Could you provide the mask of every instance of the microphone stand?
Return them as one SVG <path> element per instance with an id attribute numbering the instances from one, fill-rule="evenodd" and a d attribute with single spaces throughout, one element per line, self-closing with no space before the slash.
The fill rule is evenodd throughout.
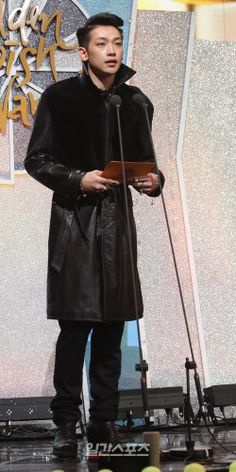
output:
<path id="1" fill-rule="evenodd" d="M 189 371 L 190 369 L 194 371 L 194 378 L 199 406 L 198 416 L 203 419 L 204 423 L 206 423 L 206 415 L 200 380 L 195 359 L 189 327 L 183 296 L 178 270 L 172 237 L 165 203 L 161 181 L 160 172 L 155 151 L 148 114 L 148 106 L 142 94 L 135 94 L 133 97 L 133 101 L 138 105 L 142 107 L 145 113 L 149 137 L 157 174 L 164 214 L 168 233 L 174 265 L 174 266 L 182 308 L 187 334 L 192 359 L 191 361 L 187 358 L 185 363 L 187 384 L 187 400 L 186 411 L 188 430 L 188 440 L 186 440 L 186 446 L 188 453 L 188 458 L 199 457 L 198 451 L 194 451 L 194 442 L 192 439 L 191 420 L 190 411 L 191 406 L 190 399 L 190 394 Z M 204 452 L 206 453 L 206 448 L 204 448 Z M 203 457 L 207 457 L 205 453 Z"/>
<path id="2" fill-rule="evenodd" d="M 136 291 L 135 273 L 133 252 L 131 235 L 131 231 L 128 206 L 127 180 L 125 171 L 123 145 L 120 118 L 120 109 L 122 102 L 121 98 L 117 95 L 113 95 L 111 98 L 111 104 L 115 107 L 116 111 L 118 127 L 118 131 L 120 150 L 121 165 L 122 173 L 122 177 L 124 189 L 124 195 L 125 207 L 127 223 L 128 237 L 130 260 L 132 282 L 133 290 L 135 311 L 137 327 L 138 338 L 139 352 L 140 364 L 136 364 L 136 371 L 141 371 L 140 381 L 144 414 L 145 424 L 148 425 L 150 424 L 149 410 L 148 405 L 147 380 L 146 373 L 148 369 L 148 364 L 143 358 L 142 344 L 141 337 L 139 320 L 138 315 L 138 305 Z"/>

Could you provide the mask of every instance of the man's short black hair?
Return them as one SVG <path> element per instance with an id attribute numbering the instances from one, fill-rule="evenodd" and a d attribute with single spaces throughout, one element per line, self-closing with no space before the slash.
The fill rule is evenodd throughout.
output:
<path id="1" fill-rule="evenodd" d="M 83 47 L 86 47 L 89 40 L 89 33 L 97 26 L 112 26 L 118 29 L 120 33 L 122 38 L 123 38 L 123 30 L 121 29 L 124 23 L 123 19 L 116 15 L 111 13 L 106 12 L 102 12 L 88 18 L 86 22 L 85 23 L 84 27 L 78 29 L 76 34 L 78 39 L 79 45 Z"/>

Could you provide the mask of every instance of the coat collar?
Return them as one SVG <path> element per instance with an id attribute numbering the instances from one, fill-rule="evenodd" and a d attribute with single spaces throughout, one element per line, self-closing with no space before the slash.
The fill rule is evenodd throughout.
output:
<path id="1" fill-rule="evenodd" d="M 111 88 L 113 91 L 128 80 L 134 75 L 136 74 L 136 71 L 134 70 L 122 63 L 119 70 L 116 75 L 115 80 Z M 100 90 L 92 81 L 88 73 L 87 68 L 83 62 L 83 64 L 82 73 L 80 77 L 81 77 L 83 81 L 87 83 L 90 87 L 91 88 L 100 92 Z"/>
<path id="2" fill-rule="evenodd" d="M 121 66 L 118 72 L 117 72 L 113 86 L 113 87 L 117 87 L 122 84 L 124 83 L 136 74 L 136 71 L 132 69 L 126 65 L 125 64 L 121 64 Z"/>

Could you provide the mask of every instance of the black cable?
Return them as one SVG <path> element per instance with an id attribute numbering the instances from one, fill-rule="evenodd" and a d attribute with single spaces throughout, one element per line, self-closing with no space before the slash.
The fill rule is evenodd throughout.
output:
<path id="1" fill-rule="evenodd" d="M 0 439 L 2 440 L 21 439 L 33 439 L 48 438 L 49 436 L 53 438 L 54 436 L 54 432 L 52 428 L 48 428 L 40 426 L 26 425 L 11 425 L 1 431 L 0 432 Z"/>
<path id="2" fill-rule="evenodd" d="M 207 430 L 212 438 L 216 444 L 217 444 L 223 449 L 228 452 L 229 452 L 233 455 L 236 455 L 236 451 L 233 451 L 229 449 L 220 442 L 212 432 L 210 429 L 209 425 L 208 425 L 206 420 L 204 420 L 204 424 L 205 424 Z"/>

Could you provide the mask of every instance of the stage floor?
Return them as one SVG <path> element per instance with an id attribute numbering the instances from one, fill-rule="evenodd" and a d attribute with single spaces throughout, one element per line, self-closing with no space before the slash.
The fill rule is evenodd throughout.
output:
<path id="1" fill-rule="evenodd" d="M 52 447 L 53 439 L 42 433 L 42 437 L 38 437 L 38 439 L 26 439 L 27 433 L 27 428 L 23 429 L 20 427 L 17 435 L 19 439 L 15 440 L 1 440 L 0 453 L 0 471 L 9 472 L 93 472 L 97 472 L 104 464 L 98 466 L 97 462 L 88 463 L 86 455 L 86 440 L 78 438 L 78 457 L 75 459 L 59 459 L 52 455 Z M 231 462 L 236 461 L 236 424 L 228 426 L 227 425 L 211 426 L 210 429 L 217 439 L 228 451 L 221 448 L 219 444 L 215 443 L 213 439 L 205 427 L 201 426 L 193 428 L 193 438 L 195 442 L 195 449 L 203 448 L 203 450 L 209 450 L 206 448 L 213 448 L 213 457 L 211 461 L 201 461 L 205 467 L 207 471 L 227 471 Z M 164 453 L 161 462 L 160 468 L 162 472 L 182 472 L 185 464 L 184 459 L 179 459 L 179 453 L 174 453 L 174 450 L 185 447 L 187 429 L 184 427 L 172 427 L 168 429 L 160 428 L 161 438 L 161 449 Z M 143 459 L 119 457 L 117 462 L 108 463 L 106 467 L 111 469 L 116 472 L 141 472 L 144 465 Z M 128 443 L 139 443 L 143 442 L 143 435 L 139 432 L 137 433 L 122 433 L 122 440 Z"/>

